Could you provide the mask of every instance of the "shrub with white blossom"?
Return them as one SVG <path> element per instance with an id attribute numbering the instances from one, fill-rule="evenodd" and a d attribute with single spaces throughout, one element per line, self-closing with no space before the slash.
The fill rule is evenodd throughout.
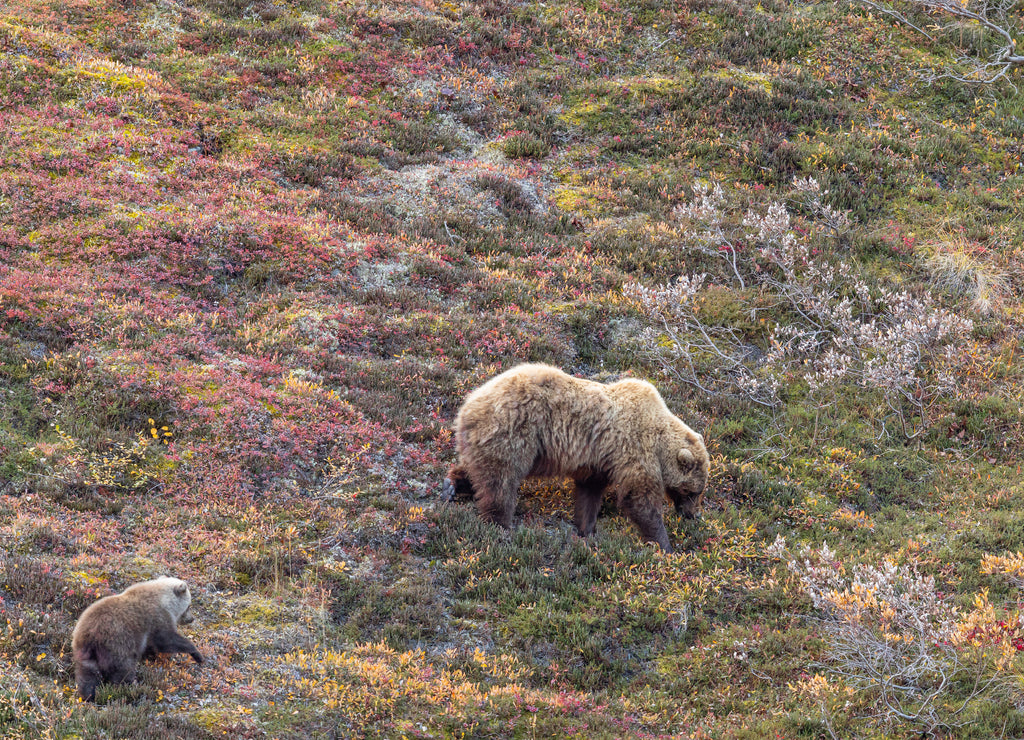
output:
<path id="1" fill-rule="evenodd" d="M 794 193 L 812 219 L 798 229 L 786 205 L 773 201 L 761 212 L 750 209 L 737 226 L 729 220 L 727 197 L 720 186 L 695 185 L 693 200 L 676 208 L 675 215 L 684 225 L 682 248 L 724 260 L 727 267 L 716 287 L 734 290 L 739 300 L 747 302 L 752 319 L 767 306 L 782 320 L 764 324 L 768 332 L 752 336 L 735 326 L 713 321 L 705 307 L 705 298 L 716 281 L 706 273 L 679 276 L 674 282 L 652 288 L 632 283 L 623 290 L 657 325 L 645 331 L 638 342 L 642 350 L 683 381 L 712 394 L 736 394 L 764 407 L 779 407 L 787 390 L 801 380 L 815 401 L 824 406 L 851 385 L 879 392 L 885 401 L 878 419 L 884 437 L 894 421 L 907 439 L 917 438 L 928 426 L 930 406 L 955 388 L 953 373 L 958 361 L 956 348 L 966 340 L 973 327 L 972 322 L 941 307 L 927 294 L 915 295 L 906 290 L 868 279 L 848 255 L 826 255 L 823 245 L 840 243 L 851 228 L 849 217 L 822 203 L 823 194 L 813 177 L 794 182 Z"/>

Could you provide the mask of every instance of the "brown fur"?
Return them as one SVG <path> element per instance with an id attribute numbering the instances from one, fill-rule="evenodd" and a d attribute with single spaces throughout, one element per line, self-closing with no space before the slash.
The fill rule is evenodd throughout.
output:
<path id="1" fill-rule="evenodd" d="M 526 363 L 495 377 L 469 395 L 456 417 L 456 443 L 460 461 L 449 470 L 441 495 L 449 499 L 474 497 L 481 517 L 507 528 L 511 526 L 519 485 L 527 476 L 569 476 L 575 480 L 575 525 L 582 536 L 592 535 L 605 491 L 614 492 L 619 509 L 630 517 L 646 540 L 657 542 L 665 552 L 672 550 L 663 519 L 663 501 L 667 494 L 679 513 L 689 518 L 698 516 L 710 466 L 703 438 L 672 414 L 652 384 L 631 378 L 607 385 L 570 376 L 555 367 Z"/>
<path id="2" fill-rule="evenodd" d="M 154 656 L 159 653 L 188 653 L 197 664 L 204 661 L 195 644 L 177 632 L 177 625 L 192 622 L 190 610 L 191 595 L 187 585 L 179 579 L 165 577 L 132 585 L 121 593 L 102 598 L 88 607 L 79 618 L 72 635 L 72 645 L 76 669 L 76 680 L 79 696 L 85 701 L 94 701 L 98 683 L 107 682 L 116 684 L 135 681 L 136 668 L 140 659 Z"/>

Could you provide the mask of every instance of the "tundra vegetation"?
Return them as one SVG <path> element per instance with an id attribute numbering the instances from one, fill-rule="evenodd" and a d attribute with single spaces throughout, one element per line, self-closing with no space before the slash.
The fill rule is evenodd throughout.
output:
<path id="1" fill-rule="evenodd" d="M 767 0 L 366 2 L 313 0 L 9 0 L 0 14 L 0 737 L 219 738 L 511 738 L 1018 737 L 1024 734 L 1023 520 L 1024 370 L 1023 98 L 1015 94 L 1018 68 L 976 87 L 962 51 L 999 52 L 983 34 L 933 37 L 861 4 Z M 544 361 L 601 381 L 630 373 L 654 381 L 672 410 L 707 438 L 713 473 L 700 524 L 666 515 L 674 555 L 639 543 L 628 521 L 608 510 L 591 541 L 573 535 L 569 484 L 531 484 L 520 497 L 520 525 L 508 533 L 479 522 L 472 506 L 436 500 L 453 452 L 450 423 L 466 392 L 518 361 Z M 196 621 L 186 632 L 210 661 L 199 669 L 179 657 L 141 666 L 139 685 L 100 688 L 96 706 L 75 702 L 70 637 L 77 614 L 97 597 L 166 572 L 192 583 Z M 927 25 L 929 3 L 903 14 Z M 931 80 L 917 70 L 960 70 Z"/>

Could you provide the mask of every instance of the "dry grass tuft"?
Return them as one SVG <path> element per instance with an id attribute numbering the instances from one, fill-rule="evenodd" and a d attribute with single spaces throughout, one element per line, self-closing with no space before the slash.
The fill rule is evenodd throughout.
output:
<path id="1" fill-rule="evenodd" d="M 934 244 L 932 254 L 926 258 L 926 265 L 931 275 L 931 282 L 938 289 L 949 294 L 969 300 L 971 309 L 981 315 L 990 315 L 1000 310 L 1009 292 L 1009 281 L 1005 273 L 985 258 L 987 251 L 983 246 L 958 236 Z"/>

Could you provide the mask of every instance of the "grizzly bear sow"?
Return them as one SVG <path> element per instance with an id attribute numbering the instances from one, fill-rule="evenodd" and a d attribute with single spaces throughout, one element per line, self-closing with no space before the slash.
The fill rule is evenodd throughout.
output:
<path id="1" fill-rule="evenodd" d="M 630 378 L 607 385 L 567 375 L 559 369 L 541 364 L 524 364 L 500 374 L 470 394 L 459 411 L 455 424 L 458 461 L 446 477 L 441 495 L 446 498 L 472 494 L 483 519 L 510 528 L 520 484 L 527 476 L 569 476 L 575 480 L 575 525 L 583 537 L 593 533 L 604 492 L 614 492 L 619 507 L 637 526 L 642 536 L 668 552 L 672 550 L 663 519 L 663 501 L 667 494 L 679 513 L 691 519 L 698 514 L 710 467 L 703 438 L 670 412 L 656 389 L 647 382 Z"/>

